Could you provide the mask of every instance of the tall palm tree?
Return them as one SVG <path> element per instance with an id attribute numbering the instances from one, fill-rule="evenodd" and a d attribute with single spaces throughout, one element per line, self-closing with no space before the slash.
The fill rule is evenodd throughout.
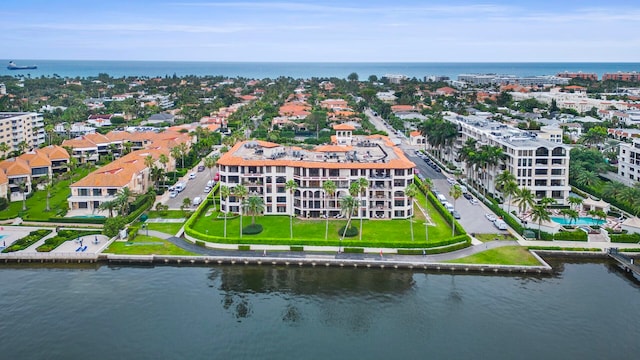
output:
<path id="1" fill-rule="evenodd" d="M 533 207 L 535 203 L 534 196 L 530 189 L 526 188 L 520 188 L 515 195 L 515 199 L 520 213 L 524 213 L 529 207 Z"/>
<path id="2" fill-rule="evenodd" d="M 329 208 L 328 199 L 329 197 L 333 197 L 336 192 L 337 187 L 335 183 L 331 180 L 327 180 L 325 181 L 324 181 L 322 186 L 324 191 L 325 197 L 325 215 L 326 219 L 325 234 L 325 240 L 329 239 L 328 238 L 328 234 L 329 212 Z"/>
<path id="3" fill-rule="evenodd" d="M 220 195 L 221 199 L 224 198 L 226 199 L 226 206 L 224 214 L 224 237 L 226 240 L 227 234 L 227 216 L 229 208 L 229 197 L 231 193 L 231 191 L 229 187 L 225 185 L 221 185 L 219 189 L 220 191 Z"/>
<path id="4" fill-rule="evenodd" d="M 298 187 L 298 185 L 292 178 L 285 183 L 285 187 L 286 191 L 288 191 L 291 196 L 290 218 L 290 239 L 293 239 L 293 235 L 292 222 L 294 211 L 295 211 L 294 204 L 293 194 L 294 194 Z"/>
<path id="5" fill-rule="evenodd" d="M 549 213 L 545 207 L 540 205 L 537 205 L 533 207 L 532 212 L 532 220 L 538 223 L 539 227 L 538 236 L 538 241 L 540 238 L 541 226 L 541 222 L 544 221 L 550 221 L 550 218 Z"/>
<path id="6" fill-rule="evenodd" d="M 483 172 L 483 176 L 487 182 L 484 184 L 485 192 L 485 197 L 489 189 L 489 169 L 499 164 L 505 157 L 505 155 L 502 148 L 496 146 L 486 145 L 482 145 L 479 150 L 479 162 Z"/>
<path id="7" fill-rule="evenodd" d="M 217 155 L 213 155 L 215 156 L 207 157 L 204 160 L 204 166 L 209 169 L 210 177 L 211 178 L 213 178 L 211 170 L 216 166 L 219 159 L 219 156 Z"/>
<path id="8" fill-rule="evenodd" d="M 170 154 L 172 158 L 176 161 L 180 158 L 181 154 L 181 151 L 179 147 L 177 146 L 174 147 L 170 149 Z M 175 181 L 175 176 L 177 171 L 174 171 L 174 179 Z M 177 166 L 176 167 L 177 169 Z"/>
<path id="9" fill-rule="evenodd" d="M 462 196 L 462 190 L 458 184 L 454 185 L 450 189 L 449 195 L 453 198 L 453 201 L 454 211 L 455 209 L 456 200 Z M 455 219 L 452 215 L 452 237 L 455 236 Z"/>
<path id="10" fill-rule="evenodd" d="M 411 205 L 411 209 L 409 218 L 410 222 L 410 226 L 411 240 L 414 241 L 413 220 L 414 212 L 413 214 L 414 206 L 414 200 L 418 193 L 418 188 L 415 183 L 410 183 L 405 189 L 405 194 L 408 198 Z"/>
<path id="11" fill-rule="evenodd" d="M 428 194 L 431 190 L 433 187 L 433 183 L 431 179 L 427 178 L 421 182 L 422 191 L 423 191 L 425 195 L 425 212 L 427 217 L 428 215 L 428 205 L 429 201 L 428 198 Z M 428 220 L 429 219 L 425 218 L 425 240 L 428 244 Z"/>
<path id="12" fill-rule="evenodd" d="M 579 173 L 576 176 L 575 180 L 578 185 L 585 187 L 590 187 L 596 184 L 599 180 L 598 175 L 594 172 L 586 170 L 584 170 Z"/>
<path id="13" fill-rule="evenodd" d="M 144 159 L 144 164 L 147 169 L 147 182 L 150 183 L 151 181 L 151 170 L 155 162 L 155 161 L 151 155 L 147 155 Z"/>
<path id="14" fill-rule="evenodd" d="M 518 186 L 516 182 L 514 181 L 511 181 L 507 182 L 502 186 L 502 190 L 503 196 L 506 196 L 508 200 L 507 201 L 507 213 L 511 214 L 510 213 L 511 200 L 513 196 L 517 194 L 518 190 Z"/>
<path id="15" fill-rule="evenodd" d="M 46 181 L 44 188 L 47 194 L 46 195 L 46 206 L 45 211 L 49 212 L 50 210 L 50 203 L 51 191 L 53 184 L 52 185 L 52 180 L 48 175 Z"/>
<path id="16" fill-rule="evenodd" d="M 184 168 L 184 158 L 187 153 L 189 149 L 188 145 L 185 143 L 181 143 L 176 147 L 178 147 L 180 152 L 182 163 L 182 168 Z"/>
<path id="17" fill-rule="evenodd" d="M 366 178 L 362 177 L 357 180 L 357 181 L 359 189 L 360 199 L 358 213 L 359 211 L 360 221 L 360 225 L 359 240 L 363 239 L 362 238 L 362 232 L 363 220 L 364 216 L 362 213 L 363 202 L 365 202 L 365 197 L 367 189 L 369 186 L 369 182 Z M 365 210 L 366 212 L 366 208 L 365 206 Z"/>
<path id="18" fill-rule="evenodd" d="M 265 206 L 263 198 L 259 196 L 249 196 L 246 202 L 247 214 L 251 215 L 252 219 L 252 225 L 255 224 L 255 216 L 263 212 L 265 208 Z"/>
<path id="19" fill-rule="evenodd" d="M 354 212 L 358 207 L 358 200 L 350 194 L 341 198 L 340 203 L 342 211 L 347 215 L 347 224 L 346 224 L 342 235 L 341 240 L 345 237 L 347 229 L 350 227 L 351 219 Z"/>
<path id="20" fill-rule="evenodd" d="M 515 176 L 510 171 L 506 170 L 504 170 L 504 171 L 498 174 L 495 179 L 495 186 L 497 189 L 502 190 L 506 184 L 510 182 L 514 182 L 517 180 Z"/>
<path id="21" fill-rule="evenodd" d="M 606 184 L 603 188 L 602 193 L 604 197 L 615 199 L 627 188 L 626 185 L 621 182 L 617 181 L 611 181 Z"/>
<path id="22" fill-rule="evenodd" d="M 6 155 L 6 152 L 9 151 L 10 147 L 4 142 L 1 142 L 0 145 L 0 151 L 2 154 L 3 159 Z"/>
<path id="23" fill-rule="evenodd" d="M 238 184 L 233 188 L 233 192 L 236 197 L 240 199 L 239 203 L 240 203 L 239 207 L 240 219 L 240 238 L 242 238 L 243 222 L 243 210 L 244 200 L 248 193 L 248 192 L 247 188 L 243 185 L 242 184 Z"/>
<path id="24" fill-rule="evenodd" d="M 22 211 L 26 211 L 27 210 L 26 203 L 26 196 L 25 194 L 27 187 L 25 182 L 21 182 L 20 184 L 19 182 L 19 190 L 21 194 L 22 198 L 23 205 L 22 207 Z"/>

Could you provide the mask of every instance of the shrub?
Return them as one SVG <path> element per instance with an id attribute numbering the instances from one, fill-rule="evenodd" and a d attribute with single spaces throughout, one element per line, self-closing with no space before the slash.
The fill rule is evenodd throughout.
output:
<path id="1" fill-rule="evenodd" d="M 587 241 L 588 239 L 588 234 L 585 232 L 581 230 L 578 230 L 574 231 L 562 231 L 555 234 L 554 234 L 553 238 L 556 240 L 579 241 Z"/>
<path id="2" fill-rule="evenodd" d="M 352 226 L 345 231 L 345 229 L 346 225 L 345 225 L 338 230 L 338 234 L 342 237 L 344 233 L 344 237 L 353 237 L 357 235 L 358 235 L 358 228 L 354 226 Z"/>
<path id="3" fill-rule="evenodd" d="M 304 251 L 304 247 L 302 246 L 290 246 L 290 251 Z"/>
<path id="4" fill-rule="evenodd" d="M 263 230 L 263 228 L 261 224 L 250 224 L 242 229 L 242 233 L 246 235 L 253 235 L 261 233 Z"/>
<path id="5" fill-rule="evenodd" d="M 344 253 L 364 253 L 364 248 L 358 248 L 346 247 L 348 248 L 344 248 Z"/>
<path id="6" fill-rule="evenodd" d="M 9 203 L 7 199 L 8 198 L 0 197 L 0 211 L 4 210 L 8 207 Z"/>
<path id="7" fill-rule="evenodd" d="M 238 250 L 243 251 L 249 251 L 250 249 L 250 245 L 238 245 Z"/>
<path id="8" fill-rule="evenodd" d="M 2 252 L 5 253 L 13 252 L 23 250 L 27 248 L 35 243 L 40 240 L 47 235 L 53 231 L 46 229 L 42 229 L 40 230 L 36 230 L 31 232 L 26 236 L 16 241 L 10 246 L 4 249 Z"/>
<path id="9" fill-rule="evenodd" d="M 106 219 L 103 229 L 103 234 L 110 238 L 116 236 L 120 230 L 124 228 L 127 222 L 125 218 L 121 217 L 115 217 Z"/>
<path id="10" fill-rule="evenodd" d="M 205 247 L 205 242 L 201 240 L 196 240 L 195 243 L 196 246 Z"/>

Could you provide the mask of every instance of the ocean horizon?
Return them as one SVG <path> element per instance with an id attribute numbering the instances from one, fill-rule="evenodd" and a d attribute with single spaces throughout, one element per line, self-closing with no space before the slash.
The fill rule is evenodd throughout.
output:
<path id="1" fill-rule="evenodd" d="M 371 74 L 381 77 L 387 74 L 398 74 L 423 79 L 427 76 L 447 76 L 451 79 L 456 79 L 459 74 L 471 73 L 496 74 L 523 76 L 554 75 L 564 71 L 573 72 L 596 73 L 600 79 L 604 73 L 640 71 L 640 63 L 616 62 L 226 62 L 204 61 L 163 61 L 69 60 L 0 59 L 0 64 L 13 61 L 18 65 L 37 65 L 38 69 L 26 70 L 8 70 L 6 65 L 0 66 L 0 76 L 14 76 L 21 75 L 33 77 L 52 76 L 89 78 L 104 73 L 116 78 L 132 76 L 151 77 L 181 75 L 239 77 L 255 79 L 272 78 L 283 76 L 303 79 L 314 78 L 328 78 L 333 77 L 344 78 L 355 71 L 361 80 L 366 80 Z"/>

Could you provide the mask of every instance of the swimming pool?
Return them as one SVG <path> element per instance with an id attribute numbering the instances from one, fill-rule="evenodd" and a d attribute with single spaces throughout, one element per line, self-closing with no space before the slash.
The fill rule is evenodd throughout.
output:
<path id="1" fill-rule="evenodd" d="M 605 220 L 598 219 L 590 217 L 578 217 L 575 221 L 567 217 L 566 219 L 563 217 L 551 217 L 552 221 L 562 225 L 601 225 L 605 223 Z"/>

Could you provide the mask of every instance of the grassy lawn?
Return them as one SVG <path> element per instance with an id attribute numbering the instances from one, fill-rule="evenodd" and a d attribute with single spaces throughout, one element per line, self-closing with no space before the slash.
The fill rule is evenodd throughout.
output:
<path id="1" fill-rule="evenodd" d="M 516 240 L 516 238 L 510 234 L 499 234 L 494 233 L 486 234 L 478 234 L 476 233 L 474 237 L 483 242 L 496 241 L 494 240 L 501 241 L 512 241 Z"/>
<path id="2" fill-rule="evenodd" d="M 149 211 L 147 212 L 148 218 L 155 218 L 174 219 L 185 218 L 185 215 L 183 211 L 179 210 L 168 210 L 166 211 L 160 211 L 162 212 L 154 211 Z"/>
<path id="3" fill-rule="evenodd" d="M 425 222 L 421 212 L 416 208 L 416 216 L 413 223 L 414 237 L 413 241 L 411 241 L 410 220 L 363 220 L 362 241 L 356 236 L 342 240 L 342 246 L 363 246 L 362 242 L 367 242 L 369 246 L 386 246 L 413 247 L 425 247 L 429 244 L 436 244 L 442 240 L 451 238 L 451 227 L 431 205 L 428 208 L 429 214 L 436 226 L 428 226 L 429 236 L 429 242 L 425 238 Z M 304 244 L 306 240 L 318 245 L 338 245 L 340 236 L 338 232 L 339 228 L 346 224 L 347 219 L 329 219 L 329 228 L 327 241 L 325 242 L 326 219 L 303 219 L 293 218 L 293 240 L 290 244 Z M 263 226 L 263 232 L 255 235 L 243 235 L 242 242 L 253 243 L 260 243 L 275 239 L 286 240 L 290 238 L 289 217 L 285 215 L 270 215 L 268 216 L 257 216 L 255 221 Z M 223 238 L 224 234 L 224 221 L 219 212 L 214 212 L 209 216 L 202 215 L 193 224 L 192 228 L 200 233 Z M 227 238 L 239 240 L 240 222 L 240 217 L 236 217 L 227 219 Z M 251 216 L 243 216 L 243 226 L 249 225 L 251 221 Z M 360 220 L 352 220 L 352 225 L 359 228 Z M 424 196 L 421 201 L 424 207 Z M 207 214 L 207 209 L 201 214 Z"/>
<path id="4" fill-rule="evenodd" d="M 534 266 L 541 265 L 538 261 L 525 247 L 513 246 L 509 246 L 507 247 L 502 247 L 485 251 L 464 258 L 453 260 L 445 261 L 451 263 L 478 264 L 505 265 L 515 265 Z"/>
<path id="5" fill-rule="evenodd" d="M 114 241 L 104 252 L 106 253 L 140 255 L 149 255 L 153 254 L 158 255 L 198 255 L 182 249 L 169 242 L 159 238 L 142 235 L 138 235 L 132 242 Z"/>
<path id="6" fill-rule="evenodd" d="M 47 220 L 51 217 L 59 215 L 60 210 L 67 207 L 67 198 L 70 194 L 69 185 L 87 175 L 91 169 L 82 168 L 75 170 L 72 179 L 56 181 L 56 176 L 54 176 L 54 185 L 51 191 L 49 200 L 51 211 L 45 211 L 46 205 L 46 191 L 40 190 L 35 191 L 32 197 L 28 198 L 26 202 L 27 209 L 23 214 L 22 209 L 23 201 L 12 202 L 7 209 L 0 212 L 0 219 L 8 219 L 20 216 L 26 220 Z"/>
<path id="7" fill-rule="evenodd" d="M 168 234 L 175 235 L 183 225 L 183 223 L 147 223 L 149 230 L 153 230 L 162 232 Z"/>

